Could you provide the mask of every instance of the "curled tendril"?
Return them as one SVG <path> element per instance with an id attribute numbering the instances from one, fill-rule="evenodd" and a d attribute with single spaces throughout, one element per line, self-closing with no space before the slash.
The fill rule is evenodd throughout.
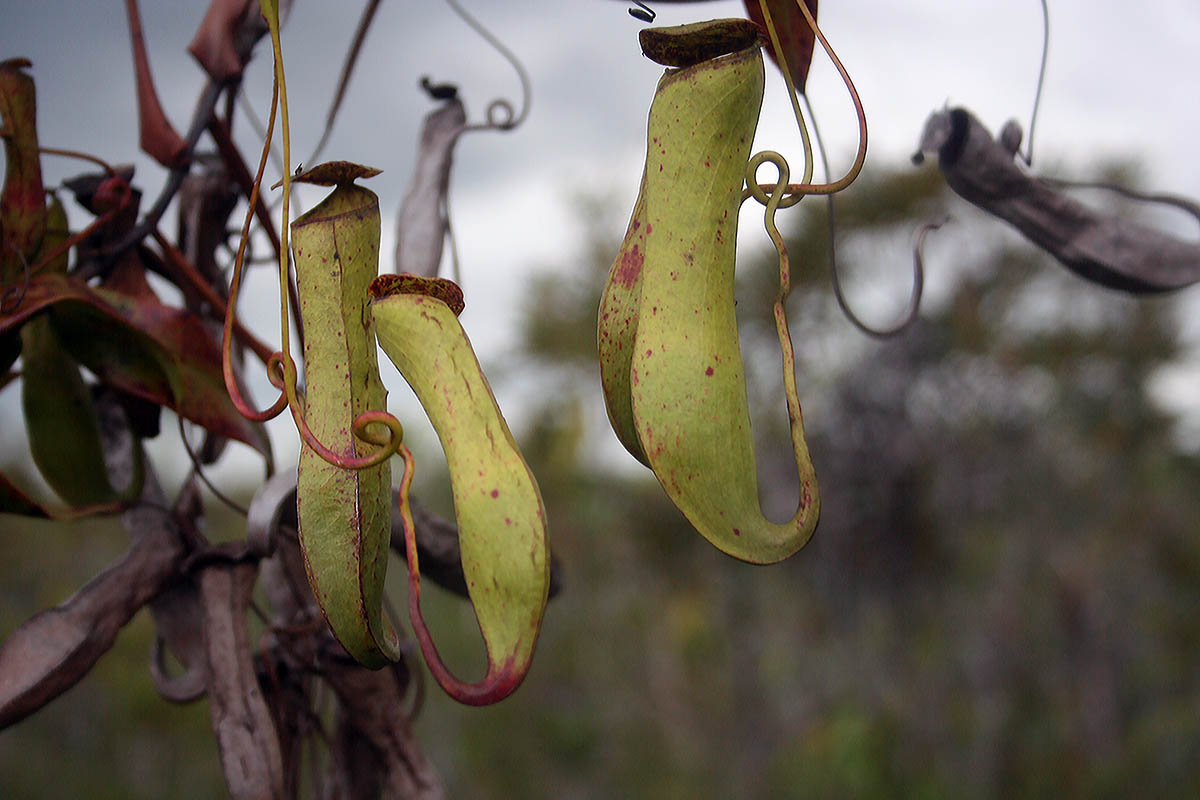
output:
<path id="1" fill-rule="evenodd" d="M 403 427 L 399 420 L 386 411 L 373 410 L 364 412 L 356 417 L 352 425 L 353 436 L 363 441 L 380 447 L 366 456 L 349 457 L 337 453 L 320 442 L 310 429 L 304 416 L 298 410 L 298 404 L 290 404 L 292 416 L 303 441 L 326 461 L 344 469 L 357 470 L 372 467 L 384 462 L 399 451 L 403 440 Z M 388 433 L 384 438 L 366 429 L 373 424 L 386 426 Z"/>
<path id="2" fill-rule="evenodd" d="M 528 115 L 531 103 L 531 84 L 527 71 L 515 54 L 481 23 L 470 14 L 455 0 L 446 0 L 447 5 L 469 26 L 484 39 L 504 58 L 512 65 L 518 76 L 522 94 L 521 109 L 518 114 L 509 100 L 501 98 L 492 101 L 487 107 L 485 123 L 467 126 L 464 130 L 512 130 L 522 124 Z"/>
<path id="3" fill-rule="evenodd" d="M 290 409 L 294 422 L 303 441 L 326 461 L 344 469 L 363 469 L 380 464 L 396 453 L 402 444 L 403 428 L 401 422 L 386 411 L 366 411 L 353 420 L 352 430 L 355 437 L 381 448 L 365 456 L 349 457 L 335 452 L 320 442 L 307 424 L 297 386 L 298 380 L 297 368 L 291 355 L 288 304 L 290 299 L 289 260 L 289 199 L 293 175 L 287 167 L 290 163 L 290 131 L 285 80 L 277 14 L 266 14 L 271 29 L 275 69 L 270 110 L 261 157 L 253 185 L 236 255 L 226 310 L 222 349 L 223 374 L 227 391 L 240 414 L 253 421 L 261 422 L 274 418 L 286 407 Z M 251 222 L 256 208 L 265 167 L 270 155 L 277 110 L 280 120 L 284 168 L 282 172 L 282 223 L 280 231 L 279 272 L 281 307 L 281 349 L 271 354 L 266 365 L 268 380 L 281 393 L 272 405 L 262 411 L 255 411 L 243 399 L 234 374 L 231 353 L 236 302 L 240 286 Z M 386 438 L 368 430 L 370 425 L 384 425 L 388 432 Z"/>
<path id="4" fill-rule="evenodd" d="M 814 166 L 813 150 L 807 127 L 799 104 L 798 95 L 766 1 L 758 0 L 771 42 L 779 61 L 780 70 L 784 78 L 802 140 L 805 158 L 805 167 L 802 182 L 798 184 L 789 184 L 786 188 L 787 194 L 779 200 L 778 208 L 786 208 L 795 205 L 807 194 L 831 194 L 843 190 L 853 182 L 862 170 L 867 150 L 867 128 L 864 107 L 848 72 L 818 26 L 814 17 L 803 0 L 797 0 L 797 4 L 814 33 L 842 78 L 855 107 L 859 130 L 859 144 L 854 161 L 844 176 L 830 183 L 812 184 Z M 762 185 L 757 192 L 749 191 L 745 196 L 752 196 L 761 203 L 765 203 L 768 187 Z"/>
<path id="5" fill-rule="evenodd" d="M 747 194 L 766 207 L 765 216 L 768 233 L 775 229 L 774 216 L 777 208 L 786 207 L 783 203 L 788 199 L 790 167 L 786 159 L 777 151 L 762 151 L 752 156 L 747 167 Z M 770 163 L 775 166 L 779 177 L 774 185 L 758 184 L 756 175 L 757 169 L 764 163 Z"/>
<path id="6" fill-rule="evenodd" d="M 790 336 L 784 319 L 781 328 L 779 324 L 783 314 L 783 304 L 790 291 L 790 261 L 786 245 L 775 221 L 776 212 L 787 195 L 790 170 L 788 163 L 782 155 L 774 151 L 762 151 L 752 156 L 747 167 L 747 182 L 758 200 L 765 206 L 764 217 L 764 226 L 778 254 L 780 274 L 780 290 L 776 300 L 775 311 L 778 333 L 785 352 L 785 360 L 792 361 Z M 757 183 L 757 169 L 764 163 L 771 163 L 777 169 L 777 179 L 769 195 L 765 195 Z M 791 380 L 794 385 L 794 370 L 788 370 Z"/>
<path id="7" fill-rule="evenodd" d="M 486 123 L 478 128 L 506 130 L 516 127 L 520 121 L 514 121 L 515 112 L 513 106 L 507 99 L 497 98 L 488 105 L 486 112 Z"/>
<path id="8" fill-rule="evenodd" d="M 301 439 L 326 461 L 344 469 L 358 470 L 378 465 L 397 453 L 403 441 L 403 425 L 397 418 L 385 411 L 374 410 L 363 412 L 352 422 L 352 432 L 355 437 L 370 444 L 376 444 L 381 448 L 365 456 L 350 457 L 337 453 L 320 442 L 309 426 L 305 417 L 297 388 L 298 376 L 294 360 L 289 353 L 279 351 L 274 353 L 268 363 L 268 376 L 272 384 L 281 391 L 281 396 L 268 412 L 274 411 L 266 420 L 276 415 L 285 407 L 289 408 Z M 367 429 L 372 424 L 385 425 L 389 434 L 384 438 Z"/>
<path id="9" fill-rule="evenodd" d="M 867 128 L 864 110 L 856 89 L 847 71 L 819 28 L 814 17 L 803 0 L 797 0 L 797 4 L 815 35 L 839 72 L 854 104 L 859 126 L 859 147 L 854 161 L 846 174 L 832 181 L 827 156 L 814 118 L 814 134 L 827 183 L 812 184 L 815 165 L 814 150 L 796 90 L 766 0 L 758 0 L 772 45 L 778 57 L 802 140 L 805 159 L 804 175 L 801 184 L 789 184 L 787 161 L 779 153 L 768 151 L 755 155 L 749 163 L 746 189 L 742 199 L 753 198 L 765 207 L 764 224 L 779 254 L 781 271 L 781 293 L 776 305 L 777 328 L 781 321 L 782 300 L 788 292 L 789 276 L 787 252 L 774 221 L 775 210 L 795 205 L 807 194 L 826 195 L 828 203 L 829 244 L 831 281 L 837 303 L 850 322 L 866 335 L 881 338 L 893 336 L 908 328 L 917 317 L 924 286 L 923 244 L 927 233 L 942 226 L 948 218 L 927 222 L 916 231 L 913 249 L 913 280 L 908 307 L 899 321 L 889 328 L 875 328 L 863 322 L 851 309 L 844 295 L 836 260 L 836 229 L 833 195 L 849 186 L 862 171 L 867 147 Z M 774 187 L 759 185 L 755 176 L 758 167 L 765 162 L 773 163 L 779 172 L 779 179 Z M 790 339 L 785 346 L 786 322 L 779 332 L 786 353 L 790 348 Z M 808 97 L 803 97 L 809 115 L 813 116 Z"/>
<path id="10" fill-rule="evenodd" d="M 779 272 L 779 290 L 772 310 L 782 354 L 784 386 L 789 419 L 796 420 L 802 418 L 795 372 L 794 350 L 787 322 L 785 304 L 790 291 L 790 261 L 786 244 L 775 222 L 775 214 L 788 196 L 790 172 L 786 159 L 776 151 L 762 151 L 752 156 L 747 167 L 747 184 L 759 191 L 754 197 L 764 204 L 764 226 L 778 254 Z M 764 163 L 770 163 L 776 167 L 777 179 L 769 194 L 765 194 L 757 183 L 757 169 Z"/>
<path id="11" fill-rule="evenodd" d="M 279 85 L 277 81 L 273 83 L 271 104 L 262 153 L 251 192 L 232 271 L 224 324 L 222 344 L 222 369 L 226 389 L 236 409 L 246 418 L 255 422 L 264 422 L 277 416 L 287 404 L 287 394 L 283 390 L 287 370 L 283 367 L 284 359 L 289 358 L 282 350 L 271 353 L 266 365 L 268 379 L 281 393 L 274 403 L 263 411 L 256 411 L 249 406 L 242 396 L 233 369 L 232 352 L 233 332 L 237 299 L 239 294 L 246 250 L 249 240 L 249 230 L 258 201 L 261 184 L 271 149 L 271 140 L 274 129 L 279 92 Z"/>

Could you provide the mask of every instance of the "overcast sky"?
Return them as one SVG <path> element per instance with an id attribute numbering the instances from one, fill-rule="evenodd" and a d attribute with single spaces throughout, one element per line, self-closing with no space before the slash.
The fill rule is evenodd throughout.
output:
<path id="1" fill-rule="evenodd" d="M 469 135 L 458 148 L 451 198 L 468 306 L 463 319 L 485 364 L 512 342 L 521 276 L 533 268 L 572 269 L 581 228 L 569 201 L 582 191 L 613 195 L 632 206 L 644 151 L 645 116 L 661 68 L 640 56 L 637 23 L 616 0 L 460 0 L 523 60 L 533 82 L 532 111 L 525 126 L 512 133 Z M 1200 116 L 1194 85 L 1200 70 L 1200 4 L 1192 0 L 1158 0 L 1149 4 L 1096 0 L 1051 0 L 1050 59 L 1035 145 L 1035 166 L 1080 169 L 1111 157 L 1139 160 L 1154 189 L 1199 197 L 1200 169 L 1193 150 Z M 1043 34 L 1038 0 L 824 0 L 819 19 L 861 92 L 870 125 L 868 168 L 905 167 L 928 113 L 948 102 L 968 106 L 994 131 L 1011 116 L 1027 128 Z M 519 85 L 509 66 L 440 1 L 383 3 L 370 35 L 325 158 L 347 158 L 385 170 L 368 185 L 380 195 L 385 222 L 383 252 L 390 261 L 395 213 L 412 169 L 421 117 L 433 106 L 416 87 L 421 75 L 458 84 L 473 120 L 497 94 L 519 100 Z M 136 151 L 136 113 L 123 3 L 0 0 L 0 57 L 28 57 L 38 86 L 40 140 L 46 145 L 91 151 L 113 162 L 135 162 L 138 183 L 152 197 L 163 174 Z M 292 116 L 294 159 L 306 158 L 319 134 L 346 46 L 352 36 L 360 4 L 297 0 L 283 34 Z M 142 17 L 157 85 L 168 115 L 184 129 L 204 78 L 185 49 L 205 10 L 205 2 L 142 0 Z M 836 166 L 846 164 L 856 144 L 852 109 L 830 63 L 818 53 L 808 87 Z M 771 70 L 757 145 L 783 151 L 797 172 L 803 156 L 778 74 Z M 655 5 L 661 25 L 743 14 L 741 1 Z M 269 64 L 265 49 L 249 70 L 247 93 L 264 118 L 269 97 Z M 79 164 L 48 158 L 45 167 L 49 184 L 81 171 Z M 243 126 L 241 143 L 252 160 L 259 145 Z"/>

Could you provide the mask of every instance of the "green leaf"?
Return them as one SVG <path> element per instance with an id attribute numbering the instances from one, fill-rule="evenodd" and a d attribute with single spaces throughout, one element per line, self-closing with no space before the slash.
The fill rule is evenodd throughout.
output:
<path id="1" fill-rule="evenodd" d="M 27 433 L 34 462 L 50 487 L 69 505 L 79 507 L 109 503 L 118 499 L 118 493 L 109 483 L 98 419 L 90 390 L 81 377 L 78 366 L 67 354 L 58 341 L 47 317 L 41 316 L 28 322 L 21 330 L 23 349 L 22 397 Z"/>

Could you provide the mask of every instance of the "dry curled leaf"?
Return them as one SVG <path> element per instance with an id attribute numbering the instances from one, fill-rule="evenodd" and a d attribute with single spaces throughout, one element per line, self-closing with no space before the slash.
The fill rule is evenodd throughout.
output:
<path id="1" fill-rule="evenodd" d="M 156 628 L 149 667 L 152 681 L 159 694 L 171 702 L 188 703 L 200 698 L 206 691 L 209 678 L 205 653 L 204 630 L 195 622 L 202 617 L 201 598 L 197 584 L 189 577 L 175 583 L 152 601 L 150 605 Z M 168 650 L 183 667 L 183 671 L 177 675 L 171 675 L 164 661 Z"/>
<path id="2" fill-rule="evenodd" d="M 1172 291 L 1200 282 L 1200 245 L 1182 240 L 1117 215 L 1102 213 L 1071 198 L 1051 182 L 1025 173 L 1014 160 L 1020 136 L 1010 124 L 997 141 L 967 109 L 955 108 L 935 112 L 926 123 L 916 161 L 923 153 L 938 154 L 938 165 L 949 186 L 964 199 L 1007 222 L 1078 275 L 1103 286 L 1135 294 Z M 1141 197 L 1141 199 L 1169 203 L 1200 218 L 1200 208 L 1183 198 Z"/>
<path id="3" fill-rule="evenodd" d="M 465 108 L 460 100 L 454 98 L 428 114 L 424 122 L 415 169 L 399 213 L 395 257 L 395 272 L 435 277 L 442 257 L 443 245 L 448 229 L 447 198 L 454 146 L 466 126 Z"/>

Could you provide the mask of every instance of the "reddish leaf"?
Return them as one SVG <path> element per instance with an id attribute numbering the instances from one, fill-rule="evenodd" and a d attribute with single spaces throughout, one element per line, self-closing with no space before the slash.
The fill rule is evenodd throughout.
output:
<path id="1" fill-rule="evenodd" d="M 767 5 L 796 89 L 800 94 L 804 93 L 808 73 L 814 50 L 815 40 L 814 32 L 797 4 L 797 0 L 767 0 Z M 766 25 L 758 0 L 744 0 L 749 18 L 765 29 Z M 815 21 L 817 15 L 818 0 L 804 0 Z M 778 66 L 780 61 L 768 37 L 768 53 Z"/>
<path id="2" fill-rule="evenodd" d="M 126 0 L 126 7 L 133 51 L 137 87 L 139 118 L 140 148 L 168 169 L 177 166 L 187 151 L 187 145 L 170 123 L 160 103 L 153 81 L 143 35 L 137 0 Z"/>
<path id="3" fill-rule="evenodd" d="M 36 127 L 36 99 L 34 81 L 23 70 L 31 65 L 26 59 L 12 59 L 0 62 L 0 115 L 5 149 L 6 171 L 0 205 L 0 285 L 8 285 L 21 277 L 23 269 L 22 260 L 31 264 L 43 235 L 46 211 Z"/>
<path id="4" fill-rule="evenodd" d="M 266 29 L 257 4 L 251 0 L 213 0 L 188 49 L 210 77 L 221 82 L 240 76 L 247 61 L 253 44 Z"/>
<path id="5" fill-rule="evenodd" d="M 270 458 L 270 445 L 263 429 L 240 416 L 225 391 L 219 349 L 198 314 L 161 304 L 154 296 L 130 296 L 109 289 L 93 288 L 65 276 L 39 275 L 32 280 L 21 307 L 15 313 L 0 317 L 0 336 L 18 327 L 33 314 L 49 309 L 56 333 L 69 353 L 109 385 L 167 407 L 218 435 L 244 442 Z"/>

